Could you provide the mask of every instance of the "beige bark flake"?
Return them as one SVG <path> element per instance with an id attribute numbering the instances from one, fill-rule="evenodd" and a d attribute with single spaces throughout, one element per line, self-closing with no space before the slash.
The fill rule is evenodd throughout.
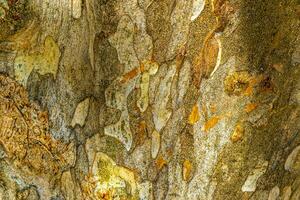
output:
<path id="1" fill-rule="evenodd" d="M 14 65 L 15 75 L 15 79 L 20 83 L 25 86 L 26 86 L 27 82 L 27 80 L 33 69 L 38 71 L 37 72 L 42 75 L 49 74 L 53 74 L 54 78 L 56 78 L 56 76 L 58 68 L 59 59 L 61 54 L 58 45 L 57 45 L 52 37 L 48 36 L 45 40 L 44 47 L 43 51 L 40 53 L 35 53 L 27 55 L 20 55 L 16 57 Z"/>
<path id="2" fill-rule="evenodd" d="M 6 15 L 6 13 L 5 9 L 0 6 L 0 19 L 4 19 Z"/>
<path id="3" fill-rule="evenodd" d="M 190 85 L 189 86 L 190 81 L 191 71 L 191 67 L 192 67 L 190 62 L 186 59 L 183 64 L 183 65 L 180 70 L 179 75 L 178 85 L 177 90 L 178 88 L 177 102 L 176 102 L 179 106 L 182 103 L 184 96 L 185 95 L 187 90 Z"/>
<path id="4" fill-rule="evenodd" d="M 247 178 L 245 182 L 242 187 L 242 191 L 245 192 L 254 192 L 256 189 L 256 184 L 258 180 L 266 171 L 268 166 L 268 162 L 266 161 L 259 163 Z"/>
<path id="5" fill-rule="evenodd" d="M 175 57 L 183 47 L 186 44 L 189 31 L 189 27 L 191 20 L 190 21 L 191 16 L 191 12 L 190 11 L 192 7 L 192 1 L 190 0 L 180 0 L 176 2 L 176 5 L 172 13 L 171 18 L 172 30 L 173 28 L 171 39 L 168 47 L 167 58 L 169 60 Z"/>
<path id="6" fill-rule="evenodd" d="M 153 200 L 152 195 L 152 193 L 151 193 L 153 189 L 152 184 L 150 181 L 146 181 L 138 185 L 139 195 L 139 199 L 142 200 Z"/>
<path id="7" fill-rule="evenodd" d="M 159 133 L 158 133 L 155 129 L 152 133 L 151 151 L 151 155 L 154 160 L 157 156 L 159 152 L 160 148 L 160 137 L 161 137 Z"/>
<path id="8" fill-rule="evenodd" d="M 285 170 L 292 172 L 296 172 L 300 171 L 300 157 L 299 153 L 300 149 L 300 146 L 297 147 L 291 152 L 286 161 L 284 166 Z"/>
<path id="9" fill-rule="evenodd" d="M 121 115 L 119 120 L 117 123 L 109 125 L 104 128 L 104 133 L 107 135 L 114 137 L 120 141 L 129 152 L 130 149 L 132 144 L 132 140 L 133 140 L 129 122 L 129 116 L 127 106 L 127 98 L 130 92 L 134 89 L 136 78 L 132 79 L 128 82 L 126 84 L 122 84 L 121 80 L 123 80 L 119 77 L 109 86 L 105 92 L 106 104 L 109 107 L 117 109 L 121 111 Z"/>
<path id="10" fill-rule="evenodd" d="M 171 89 L 171 84 L 174 76 L 176 72 L 176 65 L 171 65 L 170 68 L 167 73 L 162 79 L 159 86 L 154 102 L 153 109 L 153 118 L 156 129 L 159 133 L 164 126 L 165 126 L 171 115 L 171 110 L 167 108 L 167 104 L 169 100 Z"/>
<path id="11" fill-rule="evenodd" d="M 81 17 L 82 9 L 82 0 L 72 0 L 72 15 L 75 19 L 79 19 Z"/>
<path id="12" fill-rule="evenodd" d="M 82 127 L 84 126 L 86 118 L 88 114 L 89 106 L 89 98 L 86 98 L 86 99 L 82 101 L 78 104 L 74 113 L 73 118 L 71 122 L 71 126 L 74 127 L 75 127 L 76 124 L 80 125 Z"/>
<path id="13" fill-rule="evenodd" d="M 154 0 L 138 0 L 138 4 L 142 9 L 146 11 L 147 9 L 151 4 Z"/>
<path id="14" fill-rule="evenodd" d="M 217 53 L 218 51 L 216 58 L 216 63 L 213 67 L 213 69 L 210 75 L 211 76 L 216 72 L 219 67 L 221 63 L 222 53 L 222 46 L 221 41 L 218 35 L 216 35 L 215 38 L 218 45 L 218 49 Z"/>
<path id="15" fill-rule="evenodd" d="M 276 63 L 271 66 L 277 71 L 282 74 L 283 72 L 284 74 L 284 65 L 281 63 Z"/>
<path id="16" fill-rule="evenodd" d="M 191 18 L 191 21 L 193 21 L 197 19 L 203 10 L 205 6 L 205 0 L 194 0 L 193 5 L 193 10 Z"/>
<path id="17" fill-rule="evenodd" d="M 62 193 L 63 193 L 65 198 L 68 199 L 75 199 L 75 185 L 73 180 L 72 179 L 71 172 L 69 171 L 67 171 L 63 173 L 61 177 L 61 185 Z"/>
<path id="18" fill-rule="evenodd" d="M 134 0 L 136 1 L 126 1 L 121 3 L 119 10 L 121 16 L 125 15 L 129 16 L 133 23 L 135 27 L 134 36 L 134 40 L 133 42 L 135 53 L 140 62 L 142 62 L 146 60 L 150 60 L 152 57 L 152 53 L 153 47 L 152 38 L 147 34 L 145 13 L 142 7 L 146 7 L 150 4 L 149 0 L 144 0 L 140 1 Z"/>
<path id="19" fill-rule="evenodd" d="M 110 37 L 109 40 L 112 45 L 116 48 L 118 55 L 118 56 L 120 63 L 124 65 L 125 69 L 124 73 L 126 73 L 140 65 L 134 49 L 133 43 L 134 41 L 134 25 L 131 19 L 127 16 L 123 16 L 118 23 L 117 32 Z"/>
<path id="20" fill-rule="evenodd" d="M 158 64 L 155 62 L 150 61 L 146 61 L 143 65 L 143 73 L 142 73 L 140 86 L 141 92 L 140 98 L 137 101 L 137 105 L 139 108 L 141 112 L 145 112 L 148 106 L 149 102 L 149 86 L 150 76 L 155 75 L 157 72 L 158 68 Z"/>
<path id="21" fill-rule="evenodd" d="M 290 198 L 292 194 L 292 190 L 291 186 L 287 186 L 283 188 L 282 196 L 282 200 L 290 200 Z"/>
<path id="22" fill-rule="evenodd" d="M 0 19 L 4 19 L 6 15 L 6 10 L 9 10 L 8 2 L 5 0 L 1 0 L 0 3 Z"/>
<path id="23" fill-rule="evenodd" d="M 241 140 L 242 140 L 242 139 L 244 135 L 245 130 L 244 129 L 243 125 L 239 123 L 240 124 L 237 124 L 230 138 L 233 143 L 237 142 Z"/>
<path id="24" fill-rule="evenodd" d="M 280 190 L 278 186 L 276 186 L 272 188 L 269 194 L 268 199 L 269 200 L 278 200 L 278 198 L 280 194 Z"/>
<path id="25" fill-rule="evenodd" d="M 88 0 L 90 1 L 86 1 L 86 11 L 88 23 L 89 31 L 89 53 L 90 61 L 93 71 L 95 68 L 95 62 L 94 47 L 96 31 L 95 28 L 95 10 L 94 6 L 95 4 L 94 0 Z M 83 0 L 78 0 L 81 1 Z"/>
<path id="26" fill-rule="evenodd" d="M 67 166 L 75 166 L 76 156 L 76 147 L 74 143 L 75 142 L 71 142 L 70 144 L 66 146 L 65 151 L 61 152 L 63 154 L 61 155 L 64 160 L 65 163 L 69 165 Z"/>

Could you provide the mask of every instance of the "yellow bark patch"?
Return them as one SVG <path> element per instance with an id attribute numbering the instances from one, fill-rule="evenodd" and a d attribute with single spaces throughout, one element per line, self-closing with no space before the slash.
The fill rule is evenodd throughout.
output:
<path id="1" fill-rule="evenodd" d="M 200 118 L 198 105 L 194 105 L 192 109 L 192 111 L 189 116 L 188 120 L 189 124 L 193 125 L 198 121 L 199 121 Z"/>
<path id="2" fill-rule="evenodd" d="M 86 99 L 80 102 L 77 106 L 74 113 L 73 118 L 71 122 L 71 126 L 74 127 L 75 127 L 76 124 L 80 125 L 82 127 L 84 126 L 86 118 L 88 114 L 89 106 L 89 102 L 90 102 L 89 98 L 86 98 Z"/>
<path id="3" fill-rule="evenodd" d="M 211 118 L 204 124 L 203 131 L 207 132 L 208 131 L 212 128 L 219 122 L 220 118 L 221 117 L 216 116 Z"/>
<path id="4" fill-rule="evenodd" d="M 191 176 L 192 167 L 192 163 L 188 160 L 185 160 L 183 164 L 183 179 L 186 181 L 190 180 Z"/>
<path id="5" fill-rule="evenodd" d="M 155 74 L 156 73 L 158 69 L 158 65 L 156 62 L 150 61 L 147 61 L 143 62 L 140 68 L 140 70 L 142 74 L 140 81 L 140 87 L 141 93 L 139 98 L 137 101 L 137 105 L 141 112 L 145 112 L 148 107 L 149 101 L 148 93 L 150 81 L 150 76 Z"/>
<path id="6" fill-rule="evenodd" d="M 241 124 L 237 124 L 233 133 L 232 134 L 230 140 L 231 138 L 231 141 L 235 143 L 236 142 L 240 141 L 242 138 L 244 134 L 244 128 Z"/>
<path id="7" fill-rule="evenodd" d="M 155 129 L 152 133 L 151 149 L 151 155 L 153 159 L 156 158 L 156 157 L 158 154 L 160 147 L 160 135 Z"/>
<path id="8" fill-rule="evenodd" d="M 82 0 L 73 0 L 72 3 L 72 15 L 75 19 L 79 19 L 81 17 L 82 9 Z"/>
<path id="9" fill-rule="evenodd" d="M 251 95 L 253 91 L 253 84 L 250 84 L 252 78 L 250 74 L 246 71 L 241 71 L 243 72 L 235 72 L 232 74 L 228 75 L 225 79 L 224 84 L 225 88 L 225 92 L 229 95 L 234 95 L 239 96 L 243 94 L 247 96 L 247 95 Z"/>
<path id="10" fill-rule="evenodd" d="M 56 78 L 56 76 L 58 68 L 59 59 L 61 54 L 58 46 L 52 37 L 48 36 L 45 40 L 44 47 L 43 51 L 41 52 L 28 55 L 20 55 L 16 57 L 14 66 L 15 72 L 15 77 L 18 82 L 25 86 L 26 86 L 27 80 L 32 71 L 32 70 L 36 70 L 39 74 L 43 75 L 48 74 L 48 73 L 53 74 L 54 78 Z"/>
<path id="11" fill-rule="evenodd" d="M 82 183 L 84 195 L 85 199 L 114 199 L 114 197 L 117 199 L 126 199 L 131 200 L 136 199 L 138 192 L 137 184 L 134 172 L 122 166 L 117 165 L 113 160 L 104 153 L 100 152 L 96 153 L 93 161 L 93 165 L 91 166 L 89 175 L 85 179 Z"/>
<path id="12" fill-rule="evenodd" d="M 259 75 L 255 77 L 252 76 L 249 81 L 249 84 L 245 91 L 244 90 L 243 95 L 248 96 L 254 95 L 253 94 L 254 90 L 255 86 L 256 86 L 264 79 L 263 75 Z"/>
<path id="13" fill-rule="evenodd" d="M 254 103 L 249 103 L 251 104 L 247 104 L 245 108 L 245 112 L 249 113 L 256 109 L 258 106 L 258 104 Z"/>

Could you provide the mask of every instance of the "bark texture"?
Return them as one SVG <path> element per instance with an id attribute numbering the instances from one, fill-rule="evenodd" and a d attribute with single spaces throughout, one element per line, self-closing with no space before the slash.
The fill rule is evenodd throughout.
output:
<path id="1" fill-rule="evenodd" d="M 296 200 L 300 199 L 300 107 L 300 40 L 299 29 L 300 5 L 298 0 L 49 0 L 0 0 L 0 199 L 7 200 L 71 200 L 126 199 L 157 200 Z"/>

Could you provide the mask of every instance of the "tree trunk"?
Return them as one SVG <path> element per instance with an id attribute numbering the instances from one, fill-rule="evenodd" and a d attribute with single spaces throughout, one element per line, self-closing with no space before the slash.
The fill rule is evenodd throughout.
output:
<path id="1" fill-rule="evenodd" d="M 82 200 L 94 199 L 189 200 L 277 200 L 300 200 L 300 118 L 299 114 L 300 92 L 300 44 L 299 27 L 300 5 L 298 0 L 82 0 L 0 0 L 0 189 L 0 199 L 7 200 L 21 199 Z"/>

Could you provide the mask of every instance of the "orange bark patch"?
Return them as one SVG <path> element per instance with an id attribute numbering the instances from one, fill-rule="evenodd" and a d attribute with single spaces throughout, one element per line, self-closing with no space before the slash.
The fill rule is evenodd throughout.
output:
<path id="1" fill-rule="evenodd" d="M 250 96 L 253 95 L 254 89 L 256 85 L 257 87 L 257 84 L 263 80 L 263 76 L 261 75 L 260 75 L 256 77 L 251 77 L 249 83 L 248 87 L 246 89 L 243 94 L 246 96 Z"/>
<path id="2" fill-rule="evenodd" d="M 244 92 L 244 95 L 247 96 L 251 96 L 253 93 L 253 88 L 254 87 L 250 86 L 249 87 L 248 86 Z"/>
<path id="3" fill-rule="evenodd" d="M 215 39 L 215 35 L 214 31 L 213 31 L 208 34 L 208 35 L 204 42 L 204 45 L 198 56 L 195 58 L 194 63 L 194 75 L 193 82 L 196 87 L 199 87 L 200 82 L 202 77 L 209 77 L 209 76 L 215 67 L 217 62 L 217 59 L 219 51 L 219 44 L 216 38 Z"/>
<path id="4" fill-rule="evenodd" d="M 210 106 L 210 110 L 213 114 L 214 113 L 217 111 L 216 105 L 212 105 Z"/>
<path id="5" fill-rule="evenodd" d="M 167 161 L 161 156 L 159 156 L 156 161 L 156 166 L 159 170 L 162 169 L 166 164 L 167 166 Z"/>
<path id="6" fill-rule="evenodd" d="M 186 182 L 187 181 L 191 178 L 192 164 L 189 160 L 185 160 L 183 164 L 183 178 Z"/>
<path id="7" fill-rule="evenodd" d="M 203 128 L 204 131 L 206 132 L 210 130 L 212 128 L 219 122 L 220 118 L 221 117 L 216 116 L 214 117 L 213 117 L 206 122 Z"/>
<path id="8" fill-rule="evenodd" d="M 256 109 L 258 105 L 259 104 L 253 103 L 249 103 L 251 104 L 246 105 L 245 110 L 248 114 L 249 113 Z"/>
<path id="9" fill-rule="evenodd" d="M 285 72 L 284 71 L 284 67 L 283 64 L 279 63 L 275 64 L 273 64 L 272 67 L 277 71 L 281 73 Z"/>
<path id="10" fill-rule="evenodd" d="M 223 32 L 225 28 L 235 11 L 236 10 L 230 2 L 226 0 L 214 0 L 212 4 L 213 11 L 217 19 L 217 24 L 216 31 L 219 32 Z"/>
<path id="11" fill-rule="evenodd" d="M 194 125 L 200 118 L 199 114 L 199 110 L 198 105 L 194 105 L 192 109 L 192 111 L 189 116 L 188 120 L 189 124 Z"/>
<path id="12" fill-rule="evenodd" d="M 145 121 L 141 121 L 139 125 L 139 131 L 143 133 L 145 133 L 146 129 L 146 122 Z"/>
<path id="13" fill-rule="evenodd" d="M 120 82 L 123 83 L 125 83 L 137 76 L 140 72 L 140 69 L 142 68 L 138 67 L 136 68 L 135 68 L 132 70 L 128 72 L 123 75 Z"/>
<path id="14" fill-rule="evenodd" d="M 205 47 L 203 55 L 203 61 L 205 65 L 205 76 L 208 77 L 215 67 L 217 62 L 217 59 L 219 51 L 219 44 L 217 40 L 214 36 L 212 37 L 205 43 Z"/>
<path id="15" fill-rule="evenodd" d="M 146 71 L 150 69 L 146 66 L 158 64 L 156 62 L 152 61 L 147 61 L 143 63 L 140 66 L 135 68 L 128 72 L 123 75 L 120 81 L 121 83 L 125 83 L 131 80 L 141 73 L 145 72 Z"/>
<path id="16" fill-rule="evenodd" d="M 141 73 L 145 71 L 145 65 L 142 63 L 140 67 L 140 69 Z"/>
<path id="17" fill-rule="evenodd" d="M 206 107 L 203 105 L 202 106 L 202 112 L 203 112 L 206 117 L 208 113 L 208 112 Z"/>

